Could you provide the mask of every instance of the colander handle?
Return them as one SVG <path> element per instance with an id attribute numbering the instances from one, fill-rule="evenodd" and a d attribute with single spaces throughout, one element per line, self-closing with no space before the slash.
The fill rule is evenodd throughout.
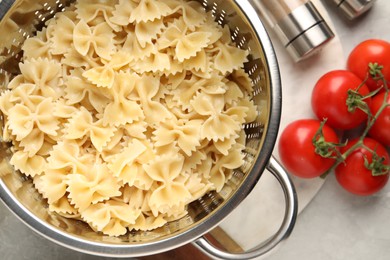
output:
<path id="1" fill-rule="evenodd" d="M 213 258 L 222 259 L 251 259 L 262 255 L 268 252 L 289 236 L 295 224 L 297 214 L 298 204 L 296 191 L 288 174 L 276 159 L 272 155 L 266 168 L 277 178 L 283 190 L 285 198 L 286 208 L 284 218 L 282 223 L 279 229 L 273 237 L 261 244 L 247 251 L 240 253 L 232 253 L 224 251 L 216 247 L 203 237 L 198 238 L 194 243 L 198 247 L 204 252 Z"/>

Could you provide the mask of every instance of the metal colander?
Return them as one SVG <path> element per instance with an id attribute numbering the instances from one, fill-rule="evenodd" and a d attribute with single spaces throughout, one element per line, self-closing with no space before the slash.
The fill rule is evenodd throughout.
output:
<path id="1" fill-rule="evenodd" d="M 34 230 L 50 240 L 69 248 L 94 255 L 120 257 L 133 257 L 154 254 L 172 249 L 191 242 L 213 257 L 227 259 L 248 259 L 264 254 L 289 235 L 294 225 L 297 212 L 297 200 L 294 188 L 287 174 L 271 155 L 277 135 L 281 112 L 281 90 L 278 66 L 270 40 L 256 12 L 256 3 L 245 0 L 234 1 L 220 0 L 199 0 L 206 12 L 211 10 L 216 22 L 222 25 L 228 25 L 231 30 L 232 39 L 238 47 L 249 50 L 249 60 L 245 65 L 245 70 L 250 76 L 254 86 L 253 99 L 258 108 L 259 114 L 255 122 L 243 126 L 247 136 L 245 152 L 245 164 L 234 172 L 232 177 L 219 193 L 213 192 L 190 204 L 187 215 L 160 228 L 150 231 L 129 232 L 125 235 L 118 237 L 109 237 L 93 231 L 85 224 L 77 220 L 68 219 L 49 212 L 46 202 L 34 188 L 31 180 L 12 169 L 8 162 L 10 155 L 9 144 L 2 142 L 2 148 L 0 152 L 0 197 L 9 208 L 23 221 Z M 274 174 L 281 184 L 286 197 L 286 208 L 284 220 L 277 234 L 265 243 L 246 252 L 237 254 L 223 251 L 209 243 L 203 236 L 221 222 L 250 192 L 266 168 Z M 74 1 L 67 0 L 2 0 L 0 4 L 0 87 L 5 90 L 9 81 L 20 72 L 18 65 L 23 56 L 21 48 L 24 41 L 41 29 L 45 22 Z"/>

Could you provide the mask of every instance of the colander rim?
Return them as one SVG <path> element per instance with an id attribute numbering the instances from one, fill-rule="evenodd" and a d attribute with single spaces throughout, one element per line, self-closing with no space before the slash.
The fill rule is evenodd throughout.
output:
<path id="1" fill-rule="evenodd" d="M 248 0 L 235 1 L 237 6 L 251 25 L 263 49 L 265 60 L 265 65 L 268 69 L 270 86 L 269 97 L 269 116 L 265 131 L 265 137 L 257 159 L 250 174 L 245 179 L 242 184 L 226 203 L 225 203 L 210 217 L 204 219 L 189 229 L 165 239 L 143 243 L 127 244 L 107 244 L 100 242 L 94 242 L 79 238 L 59 230 L 34 215 L 14 197 L 2 179 L 0 179 L 0 198 L 5 204 L 19 219 L 36 232 L 51 241 L 76 251 L 94 255 L 110 257 L 135 257 L 155 254 L 167 251 L 192 242 L 205 234 L 215 227 L 231 212 L 237 207 L 244 198 L 248 195 L 255 185 L 265 169 L 271 156 L 276 140 L 280 123 L 282 98 L 281 89 L 281 80 L 277 58 L 270 38 L 263 24 L 255 10 Z"/>

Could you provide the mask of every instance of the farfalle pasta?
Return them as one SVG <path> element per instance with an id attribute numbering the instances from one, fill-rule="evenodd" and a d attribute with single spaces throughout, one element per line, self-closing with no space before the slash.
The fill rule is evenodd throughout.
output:
<path id="1" fill-rule="evenodd" d="M 241 125 L 255 121 L 259 113 L 252 99 L 253 85 L 249 76 L 243 69 L 249 52 L 234 46 L 229 30 L 215 22 L 212 12 L 206 13 L 198 2 L 179 0 L 79 0 L 47 22 L 46 27 L 25 41 L 23 48 L 23 59 L 19 65 L 20 73 L 9 82 L 8 87 L 0 96 L 0 109 L 4 117 L 3 140 L 11 142 L 12 156 L 10 162 L 16 170 L 33 179 L 35 187 L 47 201 L 49 210 L 67 218 L 79 219 L 89 224 L 92 230 L 113 236 L 123 235 L 132 230 L 152 230 L 186 215 L 188 204 L 200 198 L 210 191 L 220 191 L 232 175 L 233 171 L 244 164 L 245 133 Z"/>
<path id="2" fill-rule="evenodd" d="M 75 27 L 75 23 L 73 21 L 75 17 L 69 17 L 63 13 L 59 13 L 54 21 L 56 27 L 61 27 L 61 30 L 53 30 L 53 31 L 50 38 L 51 43 L 50 53 L 56 55 L 65 54 L 69 50 L 69 46 L 74 43 L 73 42 L 73 32 Z M 26 53 L 26 49 L 25 52 L 23 53 Z"/>
<path id="3" fill-rule="evenodd" d="M 77 0 L 75 7 L 76 7 L 75 12 L 80 20 L 83 20 L 88 23 L 93 23 L 97 21 L 101 21 L 100 17 L 115 30 L 119 30 L 119 27 L 113 25 L 110 21 L 114 7 L 118 0 L 102 0 L 98 1 L 92 0 Z"/>
<path id="4" fill-rule="evenodd" d="M 107 23 L 103 22 L 99 24 L 92 28 L 84 20 L 80 20 L 75 26 L 73 32 L 73 44 L 78 53 L 84 56 L 93 48 L 95 52 L 99 57 L 104 59 L 109 60 L 114 51 L 114 33 L 111 28 Z"/>
<path id="5" fill-rule="evenodd" d="M 140 79 L 139 75 L 128 73 L 120 72 L 114 74 L 114 80 L 112 92 L 113 92 L 113 101 L 111 102 L 105 107 L 103 115 L 103 124 L 108 125 L 116 126 L 130 124 L 145 118 L 145 113 L 141 105 L 137 101 L 128 98 L 133 92 L 135 87 Z"/>
<path id="6" fill-rule="evenodd" d="M 93 84 L 88 81 L 83 75 L 84 74 L 84 70 L 76 68 L 71 71 L 70 75 L 64 76 L 64 97 L 66 105 L 71 105 L 76 106 L 76 104 L 88 104 L 93 107 L 93 109 L 100 113 L 104 112 L 104 108 L 110 103 L 110 93 L 104 89 L 98 88 Z"/>
<path id="7" fill-rule="evenodd" d="M 99 162 L 96 162 L 90 172 L 86 174 L 78 173 L 70 174 L 67 178 L 66 182 L 67 186 L 68 197 L 73 205 L 81 212 L 88 208 L 91 204 L 95 204 L 109 199 L 112 197 L 121 196 L 120 188 L 120 184 L 115 177 L 110 172 L 107 165 Z"/>
<path id="8" fill-rule="evenodd" d="M 129 18 L 129 22 L 132 23 L 134 22 L 137 23 L 152 21 L 156 20 L 154 19 L 159 19 L 165 16 L 168 16 L 172 11 L 170 7 L 163 1 L 155 0 L 140 0 L 138 4 L 136 6 L 132 11 Z"/>
<path id="9" fill-rule="evenodd" d="M 85 107 L 81 107 L 79 111 L 70 119 L 66 127 L 64 138 L 71 140 L 83 139 L 85 137 L 89 139 L 95 149 L 99 152 L 106 146 L 115 132 L 115 128 L 108 126 L 104 126 L 103 119 L 95 120 L 89 111 Z"/>

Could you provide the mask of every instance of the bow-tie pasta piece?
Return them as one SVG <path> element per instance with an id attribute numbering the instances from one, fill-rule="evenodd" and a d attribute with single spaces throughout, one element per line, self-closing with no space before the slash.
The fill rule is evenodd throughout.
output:
<path id="1" fill-rule="evenodd" d="M 28 153 L 21 151 L 16 151 L 12 156 L 10 160 L 10 162 L 15 168 L 15 169 L 20 171 L 26 175 L 29 176 L 33 177 L 36 175 L 40 175 L 44 170 L 46 165 L 46 161 L 42 156 L 38 155 L 29 156 Z"/>
<path id="2" fill-rule="evenodd" d="M 37 88 L 38 88 L 35 84 L 31 83 L 25 83 L 24 77 L 20 75 L 20 76 L 16 77 L 10 82 L 9 86 L 12 90 L 11 94 L 8 101 L 9 101 L 14 104 L 22 104 L 29 108 L 31 110 L 35 110 L 38 104 L 39 104 L 46 98 L 37 94 Z"/>
<path id="3" fill-rule="evenodd" d="M 208 117 L 202 125 L 201 130 L 201 138 L 214 141 L 223 140 L 230 137 L 240 130 L 241 126 L 239 122 L 237 122 L 233 116 L 230 116 L 223 111 L 224 105 L 224 95 L 210 95 L 203 93 L 199 93 L 197 97 L 192 100 L 191 103 L 195 110 L 201 115 L 208 116 Z"/>
<path id="4" fill-rule="evenodd" d="M 155 19 L 159 19 L 170 14 L 172 11 L 167 4 L 164 3 L 164 1 L 154 0 L 140 0 L 138 6 L 133 9 L 131 13 L 129 19 L 130 24 L 134 22 L 137 23 L 143 22 L 154 21 Z"/>
<path id="5" fill-rule="evenodd" d="M 178 18 L 170 22 L 161 35 L 158 39 L 157 42 L 158 49 L 161 50 L 171 47 L 175 47 L 176 46 L 179 39 L 185 35 L 188 29 L 185 24 L 182 18 Z"/>
<path id="6" fill-rule="evenodd" d="M 241 125 L 247 122 L 246 119 L 249 112 L 249 107 L 245 106 L 246 105 L 242 106 L 238 105 L 237 106 L 233 106 L 228 108 L 225 110 L 225 114 L 229 116 L 235 121 L 239 123 Z M 250 120 L 249 122 L 251 122 Z"/>
<path id="7" fill-rule="evenodd" d="M 178 101 L 173 99 L 172 96 L 167 96 L 165 100 L 165 102 L 166 106 L 170 108 L 171 113 L 179 119 L 183 119 L 190 120 L 195 118 L 199 118 L 199 114 L 197 113 L 192 109 L 190 111 L 186 110 L 183 110 L 181 104 L 180 106 Z"/>
<path id="8" fill-rule="evenodd" d="M 210 95 L 203 92 L 197 94 L 195 98 L 190 102 L 192 107 L 193 107 L 196 112 L 201 115 L 206 116 L 214 115 L 220 113 L 223 109 L 225 105 L 225 102 L 224 95 L 218 94 L 220 95 Z"/>
<path id="9" fill-rule="evenodd" d="M 209 13 L 206 13 L 206 21 L 199 26 L 197 26 L 196 31 L 203 32 L 207 32 L 211 34 L 210 39 L 209 45 L 211 46 L 219 40 L 223 35 L 223 31 L 222 33 L 221 26 L 213 19 L 215 19 L 210 11 Z"/>
<path id="10" fill-rule="evenodd" d="M 150 190 L 148 190 L 140 189 L 134 186 L 131 186 L 125 185 L 122 190 L 122 196 L 120 197 L 122 201 L 126 203 L 136 210 L 141 210 L 142 213 L 140 215 L 137 219 L 135 225 L 138 223 L 140 224 L 141 219 L 138 218 L 141 217 L 144 221 L 145 219 L 142 215 L 152 215 L 151 210 L 149 206 L 149 201 L 151 193 Z M 165 220 L 164 225 L 166 222 Z"/>
<path id="11" fill-rule="evenodd" d="M 203 78 L 210 78 L 212 74 L 212 57 L 208 56 L 204 48 L 203 48 L 194 56 L 189 58 L 189 59 L 184 60 L 183 64 L 184 68 L 188 71 L 190 71 L 195 75 L 202 75 Z"/>
<path id="12" fill-rule="evenodd" d="M 239 131 L 241 127 L 234 118 L 228 115 L 223 113 L 213 115 L 206 120 L 202 126 L 201 131 L 201 138 L 204 138 L 208 140 L 219 141 L 223 141 L 227 138 L 229 138 Z"/>
<path id="13" fill-rule="evenodd" d="M 75 105 L 80 104 L 87 100 L 95 110 L 99 113 L 103 113 L 104 109 L 111 101 L 111 94 L 107 89 L 98 88 L 94 85 L 88 82 L 82 75 L 84 71 L 79 69 L 76 69 L 71 72 L 72 73 L 64 78 L 65 92 L 64 96 L 68 105 Z"/>
<path id="14" fill-rule="evenodd" d="M 188 29 L 183 19 L 175 19 L 163 33 L 160 39 L 158 39 L 158 45 L 160 50 L 165 48 L 170 47 L 175 49 L 175 56 L 179 62 L 183 62 L 185 60 L 195 56 L 199 52 L 204 48 L 207 47 L 210 41 L 211 33 L 209 32 L 202 32 L 198 31 L 192 32 Z"/>
<path id="15" fill-rule="evenodd" d="M 252 95 L 254 90 L 252 81 L 248 74 L 241 68 L 240 69 L 234 70 L 233 73 L 229 76 L 236 84 L 240 86 L 241 89 L 245 92 L 250 95 Z"/>
<path id="16" fill-rule="evenodd" d="M 187 111 L 192 111 L 193 109 L 192 102 L 195 97 L 197 97 L 200 92 L 207 94 L 213 95 L 224 94 L 226 91 L 226 85 L 224 82 L 224 78 L 217 74 L 213 74 L 211 78 L 200 78 L 196 76 L 192 76 L 192 78 L 184 81 L 178 86 L 174 92 L 174 99 L 176 99 L 183 109 Z M 197 113 L 205 115 L 209 112 L 205 111 L 201 112 L 201 108 L 198 108 Z M 223 108 L 218 107 L 217 110 L 221 110 Z M 221 100 L 220 104 L 225 103 Z"/>
<path id="17" fill-rule="evenodd" d="M 243 160 L 244 154 L 240 151 L 244 148 L 240 144 L 236 144 L 232 149 L 227 156 L 221 156 L 216 162 L 213 166 L 210 173 L 210 180 L 215 186 L 217 193 L 221 190 L 227 180 L 231 177 L 230 170 L 233 170 L 243 165 Z"/>
<path id="18" fill-rule="evenodd" d="M 167 5 L 171 5 L 175 6 L 174 11 L 174 12 L 178 12 L 182 14 L 183 19 L 187 27 L 191 30 L 196 30 L 194 29 L 202 24 L 203 24 L 206 19 L 206 15 L 205 14 L 202 6 L 198 3 L 194 1 L 177 1 L 180 3 L 176 5 L 175 1 L 167 1 Z"/>
<path id="19" fill-rule="evenodd" d="M 214 62 L 214 67 L 223 74 L 228 73 L 232 73 L 234 69 L 235 70 L 241 68 L 243 63 L 247 62 L 248 51 L 246 50 L 240 49 L 236 47 L 231 45 L 225 44 L 219 41 L 214 45 L 216 45 L 215 50 L 217 53 Z"/>
<path id="20" fill-rule="evenodd" d="M 160 34 L 165 26 L 162 20 L 160 19 L 154 19 L 156 20 L 145 22 L 140 22 L 135 25 L 135 34 L 137 39 L 139 43 L 142 48 L 145 48 L 147 44 L 153 44 L 152 41 L 157 39 L 159 34 Z"/>
<path id="21" fill-rule="evenodd" d="M 136 139 L 130 142 L 126 148 L 124 148 L 122 152 L 111 157 L 109 161 L 108 167 L 112 174 L 122 181 L 126 184 L 133 185 L 135 181 L 138 174 L 136 167 L 134 164 L 135 160 L 148 148 L 144 144 Z"/>
<path id="22" fill-rule="evenodd" d="M 245 96 L 244 95 L 244 94 L 240 88 L 239 85 L 232 81 L 228 81 L 226 84 L 227 89 L 225 95 L 225 101 L 228 105 L 232 105 L 234 103 L 232 102 L 236 102 Z"/>
<path id="23" fill-rule="evenodd" d="M 129 124 L 124 125 L 123 127 L 125 130 L 128 136 L 130 136 L 139 139 L 145 139 L 147 138 L 145 134 L 147 130 L 147 123 L 143 121 L 136 121 L 138 122 L 133 122 Z"/>
<path id="24" fill-rule="evenodd" d="M 114 52 L 115 47 L 114 44 L 114 33 L 111 28 L 107 23 L 101 23 L 93 28 L 91 28 L 85 21 L 81 20 L 77 23 L 74 29 L 73 36 L 73 43 L 75 48 L 80 54 L 84 56 L 88 53 L 90 49 L 94 49 L 94 50 L 98 56 L 104 59 L 109 60 Z"/>
<path id="25" fill-rule="evenodd" d="M 49 59 L 53 58 L 51 48 L 51 44 L 45 36 L 45 33 L 46 29 L 43 29 L 42 32 L 38 32 L 36 37 L 31 37 L 25 40 L 22 47 L 23 53 L 23 59 L 26 60 L 42 58 L 46 58 Z"/>
<path id="26" fill-rule="evenodd" d="M 90 165 L 93 160 L 93 155 L 88 155 L 82 154 L 81 148 L 76 141 L 72 140 L 67 140 L 65 141 L 59 142 L 55 145 L 54 145 L 52 150 L 47 160 L 48 162 L 48 168 L 67 171 L 71 171 L 73 173 L 86 173 L 90 171 Z"/>
<path id="27" fill-rule="evenodd" d="M 59 169 L 53 169 L 47 168 L 44 170 L 44 174 L 40 175 L 39 178 L 34 178 L 34 184 L 37 189 L 42 195 L 43 197 L 47 199 L 49 204 L 52 204 L 64 197 L 66 193 L 67 183 L 67 177 L 70 172 Z"/>
<path id="28" fill-rule="evenodd" d="M 56 137 L 55 137 L 44 135 L 44 138 L 43 143 L 40 150 L 35 154 L 43 156 L 46 158 L 50 155 L 50 151 L 51 152 L 54 145 L 58 143 L 59 140 L 62 140 L 62 134 Z"/>
<path id="29" fill-rule="evenodd" d="M 175 89 L 185 80 L 187 72 L 186 71 L 182 71 L 182 72 L 171 75 L 166 75 L 161 77 L 160 81 L 164 88 L 170 91 Z"/>
<path id="30" fill-rule="evenodd" d="M 42 100 L 33 110 L 26 106 L 21 104 L 17 104 L 9 110 L 9 127 L 14 135 L 16 136 L 16 140 L 20 141 L 27 136 L 32 132 L 35 127 L 44 133 L 49 135 L 56 136 L 59 128 L 59 122 L 53 114 L 54 110 L 54 105 L 51 98 L 47 98 Z"/>
<path id="31" fill-rule="evenodd" d="M 68 52 L 64 54 L 64 56 L 61 60 L 64 69 L 65 75 L 69 75 L 74 69 L 80 69 L 87 70 L 92 68 L 101 66 L 102 64 L 100 57 L 96 55 L 94 49 L 91 48 L 86 55 L 82 55 L 77 51 L 73 45 L 71 45 L 68 50 Z"/>
<path id="32" fill-rule="evenodd" d="M 188 156 L 185 154 L 184 153 L 185 161 L 183 167 L 183 172 L 189 172 L 193 171 L 196 172 L 196 170 L 197 166 L 201 164 L 207 159 L 207 155 L 205 150 L 204 147 L 209 145 L 209 141 L 206 140 L 206 143 L 203 139 L 202 141 L 207 144 L 205 145 L 201 143 L 201 146 L 197 147 L 196 151 L 194 152 L 189 156 Z"/>
<path id="33" fill-rule="evenodd" d="M 49 205 L 49 210 L 50 212 L 54 212 L 63 217 L 70 219 L 74 218 L 79 220 L 80 219 L 80 215 L 77 210 L 77 209 L 74 208 L 69 201 L 67 196 L 65 195 L 58 200 L 50 204 Z M 65 221 L 67 221 L 66 218 Z"/>
<path id="34" fill-rule="evenodd" d="M 192 201 L 196 200 L 204 196 L 205 194 L 213 189 L 213 184 L 205 181 L 202 176 L 196 173 L 192 173 L 194 174 L 190 174 L 184 184 L 192 196 Z"/>
<path id="35" fill-rule="evenodd" d="M 125 26 L 129 25 L 131 23 L 130 20 L 131 13 L 132 13 L 134 9 L 137 5 L 134 1 L 128 0 L 119 0 L 119 4 L 115 5 L 115 9 L 112 14 L 113 14 L 111 18 L 110 19 L 111 22 L 118 25 Z"/>
<path id="36" fill-rule="evenodd" d="M 25 61 L 19 65 L 21 73 L 24 77 L 26 83 L 31 83 L 36 85 L 39 94 L 45 97 L 52 97 L 55 99 L 59 98 L 63 94 L 62 81 L 61 83 L 62 73 L 61 64 L 55 60 L 51 60 L 38 58 Z"/>
<path id="37" fill-rule="evenodd" d="M 106 106 L 104 110 L 103 121 L 104 125 L 116 126 L 116 127 L 144 119 L 145 115 L 145 111 L 143 109 L 142 104 L 140 105 L 136 100 L 128 98 L 132 96 L 137 84 L 140 80 L 140 78 L 137 74 L 133 73 L 129 73 L 119 72 L 121 73 L 116 73 L 112 89 L 113 96 L 113 100 Z"/>
<path id="38" fill-rule="evenodd" d="M 107 200 L 109 201 L 93 204 L 91 205 L 81 213 L 81 217 L 93 228 L 106 234 L 113 236 L 117 236 L 125 234 L 129 225 L 134 224 L 136 220 L 141 213 L 137 210 L 135 210 L 129 205 L 125 203 L 113 200 Z"/>
<path id="39" fill-rule="evenodd" d="M 8 114 L 9 109 L 10 109 L 15 105 L 10 99 L 14 93 L 10 90 L 6 90 L 2 92 L 0 96 L 0 109 L 5 116 L 9 115 Z"/>
<path id="40" fill-rule="evenodd" d="M 107 158 L 120 152 L 120 151 L 123 147 L 122 144 L 122 140 L 127 137 L 125 135 L 125 130 L 122 128 L 117 128 L 110 140 L 105 146 L 103 149 L 103 151 L 99 153 L 99 154 L 105 162 L 107 162 Z"/>
<path id="41" fill-rule="evenodd" d="M 170 56 L 166 53 L 160 52 L 155 52 L 141 60 L 141 61 L 137 63 L 132 66 L 132 69 L 138 73 L 141 74 L 155 73 L 156 74 L 171 70 L 171 60 Z"/>
<path id="42" fill-rule="evenodd" d="M 144 171 L 143 165 L 152 161 L 156 157 L 156 153 L 153 148 L 153 144 L 147 140 L 140 140 L 134 139 L 131 143 L 127 144 L 127 148 L 120 150 L 117 154 L 105 159 L 111 171 L 118 175 L 118 178 L 130 185 L 138 189 L 147 191 L 150 190 L 153 184 L 153 179 Z M 126 151 L 133 148 L 137 148 L 138 146 L 143 151 L 140 153 L 135 151 L 131 151 L 132 155 L 129 161 L 126 157 L 127 156 Z"/>
<path id="43" fill-rule="evenodd" d="M 171 156 L 175 157 L 178 155 L 183 156 L 182 153 L 181 149 L 178 147 L 176 143 L 172 142 L 164 146 L 158 146 L 154 145 L 154 148 L 155 158 L 152 159 L 155 159 L 156 157 L 163 156 Z M 150 160 L 146 163 L 148 163 L 153 160 Z"/>
<path id="44" fill-rule="evenodd" d="M 200 85 L 198 84 L 200 80 L 201 79 L 195 76 L 193 76 L 189 79 L 185 79 L 180 82 L 172 92 L 173 93 L 173 97 L 172 98 L 177 102 L 173 105 L 176 106 L 180 106 L 182 110 L 188 111 L 192 111 L 194 109 L 193 108 L 190 102 L 196 95 L 200 89 Z"/>
<path id="45" fill-rule="evenodd" d="M 71 18 L 66 15 L 59 13 L 56 17 L 56 27 L 58 27 L 62 29 L 60 30 L 53 30 L 52 34 L 52 38 L 50 39 L 51 45 L 52 43 L 51 49 L 51 53 L 56 55 L 63 54 L 67 53 L 69 49 L 73 42 L 73 33 L 75 25 L 75 24 Z"/>
<path id="46" fill-rule="evenodd" d="M 179 121 L 175 120 L 171 120 L 161 123 L 160 127 L 155 130 L 154 133 L 155 146 L 157 147 L 166 145 L 175 142 L 180 148 L 187 156 L 191 156 L 192 153 L 195 152 L 197 147 L 200 146 L 200 131 L 203 120 L 191 120 L 187 122 Z"/>
<path id="47" fill-rule="evenodd" d="M 226 156 L 228 155 L 231 149 L 236 143 L 239 136 L 239 134 L 236 134 L 229 138 L 226 138 L 223 140 L 214 141 L 213 143 L 214 147 L 218 150 L 218 152 Z"/>
<path id="48" fill-rule="evenodd" d="M 126 66 L 133 61 L 133 57 L 129 53 L 122 51 L 118 51 L 117 53 L 113 54 L 112 59 L 107 63 L 102 66 L 92 68 L 86 71 L 82 74 L 88 81 L 92 83 L 98 87 L 112 88 L 115 78 L 116 72 L 120 71 L 121 68 Z"/>
<path id="49" fill-rule="evenodd" d="M 232 111 L 236 111 L 236 115 L 238 115 L 237 111 L 240 109 L 245 109 L 245 117 L 243 117 L 243 120 L 239 120 L 240 122 L 247 123 L 254 122 L 258 116 L 259 115 L 266 114 L 265 111 L 258 111 L 258 106 L 253 102 L 255 101 L 248 99 L 250 98 L 241 98 L 243 99 L 239 99 L 236 104 L 235 103 L 237 109 L 231 108 Z M 267 106 L 261 106 L 261 107 L 265 108 Z"/>
<path id="50" fill-rule="evenodd" d="M 140 98 L 140 102 L 144 109 L 145 121 L 149 124 L 156 124 L 166 119 L 171 117 L 173 115 L 169 111 L 164 105 L 159 102 L 154 100 L 154 98 L 158 92 L 160 86 L 160 82 L 159 78 L 150 76 L 144 76 L 139 79 L 135 87 L 136 90 Z"/>
<path id="51" fill-rule="evenodd" d="M 128 204 L 134 209 L 139 209 L 143 212 L 151 211 L 147 204 L 147 200 L 148 201 L 150 196 L 150 192 L 145 190 L 139 189 L 138 188 L 134 186 L 130 186 L 126 184 L 122 186 L 120 200 Z"/>
<path id="52" fill-rule="evenodd" d="M 40 152 L 44 144 L 45 140 L 45 134 L 37 128 L 34 128 L 29 134 L 20 141 L 19 146 L 24 149 L 22 150 L 27 153 L 30 158 L 39 153 L 41 154 Z"/>
<path id="53" fill-rule="evenodd" d="M 147 174 L 155 181 L 161 184 L 153 191 L 149 201 L 150 208 L 155 216 L 161 213 L 165 214 L 179 210 L 185 210 L 184 207 L 191 198 L 191 195 L 182 183 L 175 181 L 175 178 L 178 177 L 182 169 L 184 162 L 184 157 L 176 155 L 176 157 L 163 155 L 163 156 L 157 158 L 153 161 L 143 166 Z"/>
<path id="54" fill-rule="evenodd" d="M 163 70 L 160 70 L 156 72 L 162 76 L 167 76 L 169 77 L 177 74 L 180 73 L 186 72 L 185 65 L 184 63 L 178 61 L 176 58 L 172 49 L 167 49 L 167 54 L 170 62 L 169 69 L 168 67 Z"/>
<path id="55" fill-rule="evenodd" d="M 111 88 L 114 82 L 115 76 L 115 71 L 111 68 L 108 66 L 102 66 L 98 67 L 95 67 L 90 69 L 86 71 L 82 74 L 87 80 L 98 87 L 100 87 Z"/>
<path id="56" fill-rule="evenodd" d="M 107 64 L 107 66 L 112 68 L 115 71 L 127 71 L 127 69 L 130 63 L 131 63 L 134 61 L 134 57 L 130 54 L 127 52 L 123 50 L 119 50 L 113 55 L 111 59 Z"/>
<path id="57" fill-rule="evenodd" d="M 132 64 L 132 66 L 134 66 L 140 61 L 138 60 L 144 60 L 148 58 L 153 54 L 157 54 L 158 51 L 156 46 L 154 44 L 146 42 L 144 47 L 140 44 L 138 40 L 134 31 L 129 31 L 131 32 L 127 32 L 127 34 L 124 44 L 123 42 L 122 51 L 123 51 L 130 54 L 133 59 L 133 60 L 138 61 L 137 63 Z M 162 67 L 166 67 L 166 65 L 159 65 Z"/>
<path id="58" fill-rule="evenodd" d="M 72 117 L 78 110 L 78 108 L 74 106 L 67 104 L 65 99 L 63 98 L 56 100 L 54 109 L 53 114 L 55 116 L 61 119 L 67 119 Z"/>
<path id="59" fill-rule="evenodd" d="M 18 111 L 13 108 L 18 104 L 26 104 L 30 110 L 36 110 L 37 105 L 45 98 L 41 97 L 32 95 L 36 87 L 32 84 L 19 84 L 19 78 L 23 83 L 23 76 L 18 76 L 13 79 L 10 84 L 14 84 L 17 86 L 12 90 L 6 90 L 1 94 L 0 99 L 0 109 L 3 114 L 4 118 L 3 136 L 3 141 L 11 141 L 16 138 L 12 135 L 19 134 L 19 142 L 30 133 L 33 129 L 31 123 L 27 118 L 21 120 L 25 122 L 26 126 L 21 127 L 16 125 L 21 121 L 16 120 L 14 126 L 10 128 L 10 124 L 9 111 L 15 115 Z M 17 131 L 13 133 L 12 131 Z"/>
<path id="60" fill-rule="evenodd" d="M 34 85 L 31 83 L 26 83 L 24 76 L 22 74 L 18 74 L 20 75 L 17 75 L 13 78 L 10 81 L 8 78 L 8 86 L 7 84 L 6 89 L 10 90 L 14 90 L 21 85 L 25 84 L 29 84 Z M 5 83 L 4 81 L 4 87 L 6 84 Z M 31 93 L 32 92 L 28 93 L 31 94 Z"/>
<path id="61" fill-rule="evenodd" d="M 72 117 L 67 125 L 66 130 L 65 128 L 66 133 L 64 137 L 68 139 L 79 139 L 85 137 L 89 137 L 93 145 L 97 151 L 101 152 L 104 146 L 109 142 L 111 138 L 115 133 L 115 128 L 108 126 L 104 126 L 102 119 L 98 120 L 94 120 L 91 113 L 83 107 L 81 107 L 79 112 Z"/>
<path id="62" fill-rule="evenodd" d="M 98 1 L 92 0 L 78 0 L 75 6 L 76 8 L 75 12 L 77 13 L 77 17 L 82 20 L 88 23 L 92 23 L 95 21 L 100 21 L 101 19 L 109 25 L 113 30 L 118 31 L 120 27 L 111 22 L 112 14 L 113 16 L 114 6 L 117 2 L 117 0 L 102 0 Z"/>
<path id="63" fill-rule="evenodd" d="M 199 52 L 204 48 L 207 47 L 210 41 L 211 33 L 207 32 L 194 32 L 184 36 L 178 41 L 175 49 L 175 53 L 177 58 L 179 62 L 183 62 L 185 60 L 195 56 Z"/>
<path id="64" fill-rule="evenodd" d="M 164 215 L 159 215 L 156 217 L 151 214 L 150 215 L 146 215 L 141 213 L 136 220 L 135 224 L 129 225 L 129 229 L 146 231 L 153 230 L 162 226 L 168 222 L 164 219 Z"/>
<path id="65" fill-rule="evenodd" d="M 136 187 L 139 189 L 146 190 L 150 190 L 154 183 L 153 179 L 147 174 L 143 167 L 143 164 L 139 162 L 135 162 L 131 170 L 135 172 L 133 173 L 135 177 L 134 182 L 134 187 Z"/>
<path id="66" fill-rule="evenodd" d="M 81 212 L 88 208 L 91 204 L 95 204 L 102 201 L 107 200 L 112 197 L 121 196 L 119 180 L 112 175 L 108 169 L 107 165 L 102 163 L 96 162 L 90 172 L 86 174 L 81 174 L 77 173 L 68 175 L 67 180 L 68 188 L 67 186 L 68 197 L 73 205 Z"/>

